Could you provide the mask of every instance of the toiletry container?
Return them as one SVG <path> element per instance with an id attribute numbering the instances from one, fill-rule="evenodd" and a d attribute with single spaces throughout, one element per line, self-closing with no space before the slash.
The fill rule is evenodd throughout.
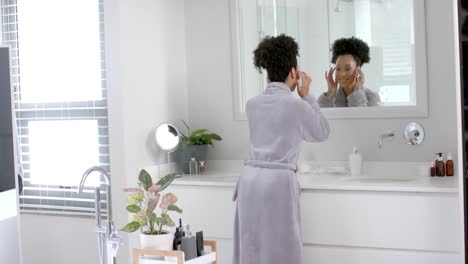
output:
<path id="1" fill-rule="evenodd" d="M 349 156 L 349 164 L 350 172 L 351 176 L 356 176 L 361 175 L 362 160 L 362 156 L 358 150 L 356 146 L 354 146 L 353 149 L 352 153 Z"/>
<path id="2" fill-rule="evenodd" d="M 436 153 L 435 170 L 436 168 L 436 176 L 442 177 L 445 176 L 445 165 L 443 161 L 442 153 Z"/>
<path id="3" fill-rule="evenodd" d="M 446 171 L 445 169 L 446 175 L 447 176 L 453 176 L 454 174 L 454 167 L 452 155 L 453 154 L 449 153 L 448 152 L 445 165 Z"/>
<path id="4" fill-rule="evenodd" d="M 199 174 L 203 174 L 206 170 L 207 167 L 205 161 L 199 161 Z"/>
<path id="5" fill-rule="evenodd" d="M 179 218 L 179 227 L 176 227 L 176 230 L 174 236 L 173 246 L 173 250 L 181 250 L 181 240 L 184 235 L 183 227 L 182 224 L 182 220 L 183 219 Z"/>
<path id="6" fill-rule="evenodd" d="M 186 261 L 197 257 L 197 244 L 196 237 L 192 235 L 189 229 L 189 225 L 185 225 L 184 227 L 184 231 L 185 235 L 181 239 L 181 251 L 183 251 L 185 256 Z"/>
<path id="7" fill-rule="evenodd" d="M 192 157 L 190 161 L 189 162 L 189 171 L 190 175 L 195 175 L 199 174 L 198 167 L 198 163 L 195 158 Z"/>
<path id="8" fill-rule="evenodd" d="M 204 254 L 204 246 L 203 231 L 198 231 L 200 232 L 196 232 L 196 238 L 197 252 L 197 256 L 203 256 Z"/>

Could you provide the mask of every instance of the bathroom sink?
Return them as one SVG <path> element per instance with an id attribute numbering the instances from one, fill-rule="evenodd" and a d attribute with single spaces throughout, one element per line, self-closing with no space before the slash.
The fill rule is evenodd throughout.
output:
<path id="1" fill-rule="evenodd" d="M 368 177 L 349 177 L 351 178 L 346 178 L 343 180 L 348 181 L 354 182 L 371 183 L 378 183 L 383 182 L 381 183 L 388 182 L 410 182 L 416 180 L 415 178 L 388 178 Z"/>
<path id="2" fill-rule="evenodd" d="M 240 176 L 232 175 L 198 175 L 192 176 L 188 175 L 184 175 L 180 178 L 183 179 L 190 179 L 204 181 L 213 181 L 218 182 L 216 181 L 225 182 L 236 182 L 239 177 Z"/>

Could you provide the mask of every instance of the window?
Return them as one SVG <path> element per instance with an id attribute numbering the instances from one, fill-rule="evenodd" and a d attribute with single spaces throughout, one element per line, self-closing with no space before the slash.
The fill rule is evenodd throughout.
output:
<path id="1" fill-rule="evenodd" d="M 109 171 L 109 159 L 106 76 L 105 71 L 104 27 L 103 0 L 1 0 L 2 42 L 11 47 L 12 80 L 14 93 L 14 104 L 17 123 L 20 158 L 22 165 L 24 184 L 24 189 L 20 199 L 20 205 L 22 212 L 61 214 L 93 215 L 94 210 L 94 198 L 93 185 L 99 185 L 98 175 L 89 178 L 84 194 L 79 195 L 76 190 L 82 175 L 87 168 L 97 165 Z M 105 203 L 102 209 L 106 212 Z"/>

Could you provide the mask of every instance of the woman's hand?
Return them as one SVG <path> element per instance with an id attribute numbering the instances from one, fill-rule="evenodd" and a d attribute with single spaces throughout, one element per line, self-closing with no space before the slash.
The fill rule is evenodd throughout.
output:
<path id="1" fill-rule="evenodd" d="M 327 72 L 326 70 L 325 73 L 325 78 L 327 82 L 328 88 L 327 93 L 326 91 L 326 96 L 330 97 L 334 95 L 336 91 L 337 87 L 337 83 L 335 79 L 334 80 L 333 75 L 336 69 L 337 68 L 333 67 Z"/>
<path id="2" fill-rule="evenodd" d="M 353 91 L 356 91 L 363 88 L 364 86 L 365 78 L 364 74 L 360 68 L 356 68 L 356 83 L 354 87 Z"/>
<path id="3" fill-rule="evenodd" d="M 298 84 L 297 87 L 297 91 L 300 97 L 303 98 L 304 96 L 308 96 L 309 94 L 311 79 L 305 72 L 299 71 L 299 75 L 301 80 L 301 85 Z"/>

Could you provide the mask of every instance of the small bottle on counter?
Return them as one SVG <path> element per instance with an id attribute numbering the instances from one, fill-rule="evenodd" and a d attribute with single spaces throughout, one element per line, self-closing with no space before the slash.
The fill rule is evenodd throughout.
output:
<path id="1" fill-rule="evenodd" d="M 436 175 L 436 170 L 434 166 L 431 166 L 430 169 L 430 176 L 433 177 Z"/>
<path id="2" fill-rule="evenodd" d="M 195 158 L 192 157 L 190 161 L 189 162 L 189 171 L 190 175 L 195 175 L 199 174 L 198 167 L 198 163 Z"/>
<path id="3" fill-rule="evenodd" d="M 436 176 L 442 177 L 445 176 L 445 165 L 443 160 L 442 153 L 436 153 L 436 158 L 437 156 L 435 163 Z"/>
<path id="4" fill-rule="evenodd" d="M 362 157 L 358 150 L 356 146 L 354 146 L 353 149 L 352 153 L 349 156 L 349 162 L 350 174 L 353 176 L 357 176 L 361 174 L 362 161 Z"/>
<path id="5" fill-rule="evenodd" d="M 452 155 L 453 154 L 449 153 L 447 155 L 445 166 L 446 168 L 445 173 L 446 171 L 446 176 L 453 176 L 454 174 L 454 167 Z"/>
<path id="6" fill-rule="evenodd" d="M 181 240 L 184 235 L 185 235 L 183 229 L 182 223 L 182 219 L 180 217 L 179 220 L 179 227 L 176 228 L 176 231 L 174 235 L 173 248 L 173 250 L 181 250 Z"/>
<path id="7" fill-rule="evenodd" d="M 207 167 L 205 161 L 199 161 L 199 173 L 202 174 L 205 172 Z"/>
<path id="8" fill-rule="evenodd" d="M 181 239 L 181 251 L 183 251 L 185 256 L 186 261 L 197 257 L 197 246 L 196 237 L 191 234 L 190 230 L 189 225 L 184 225 L 184 235 Z"/>

